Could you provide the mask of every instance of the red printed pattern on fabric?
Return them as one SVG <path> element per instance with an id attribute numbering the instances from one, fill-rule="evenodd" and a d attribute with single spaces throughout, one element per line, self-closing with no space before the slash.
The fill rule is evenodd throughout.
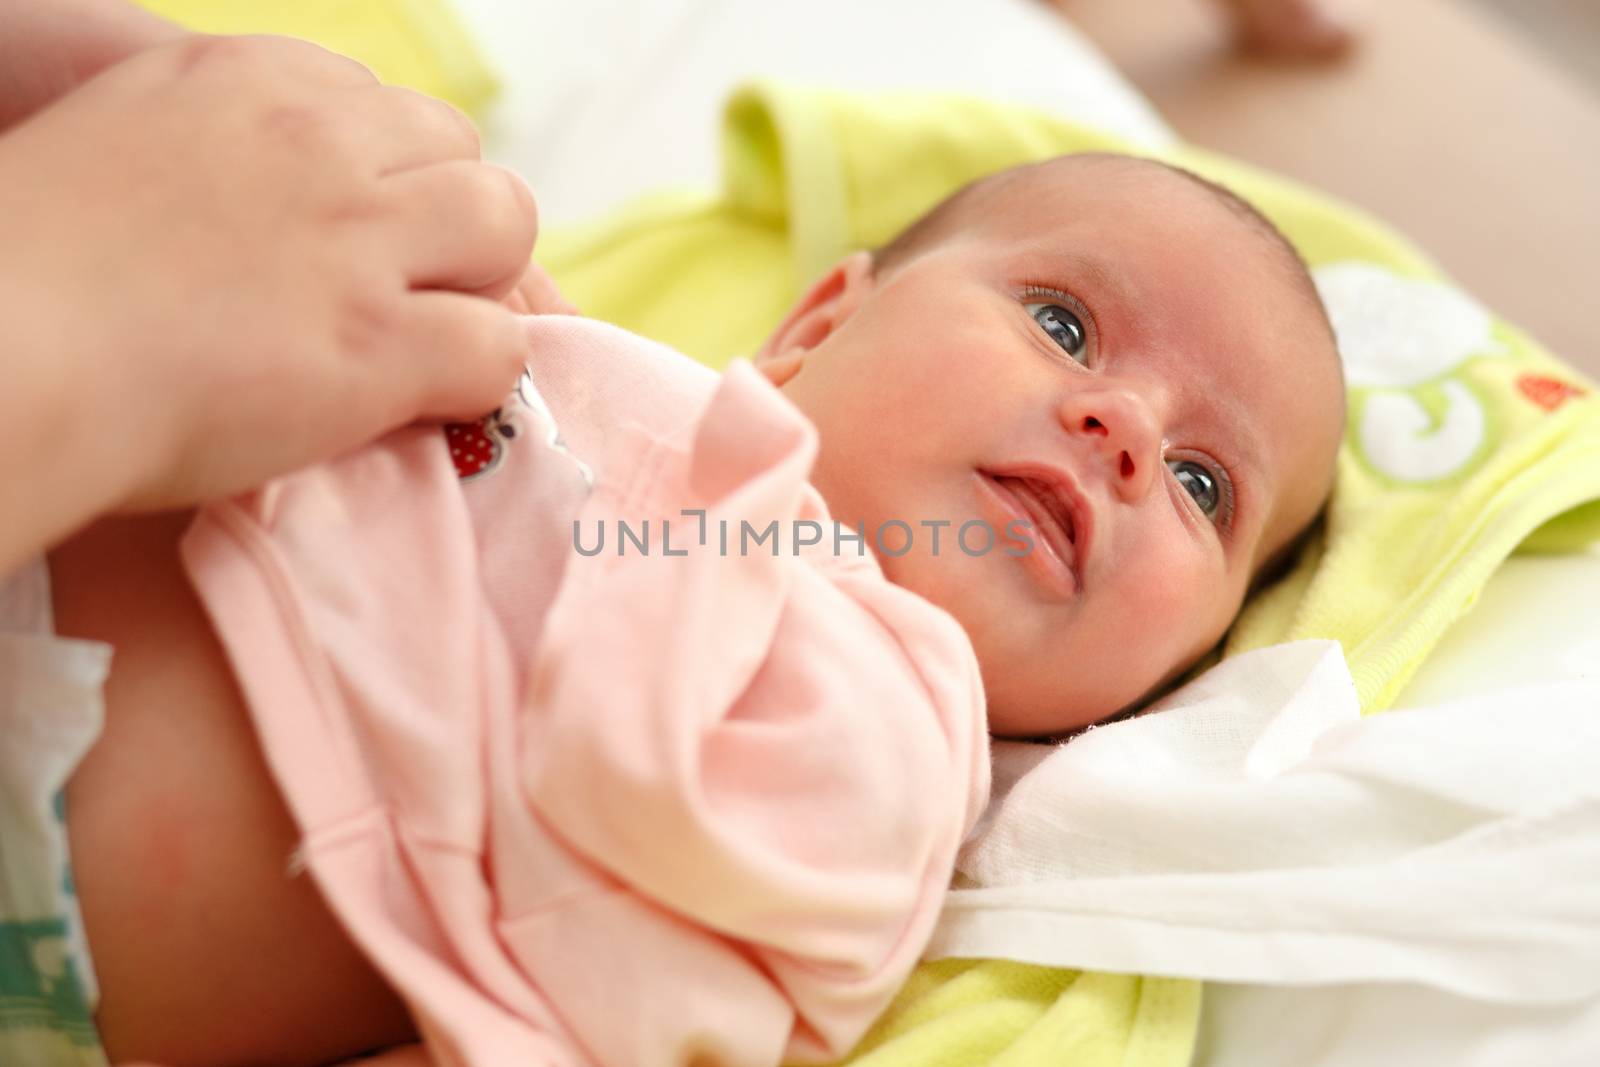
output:
<path id="1" fill-rule="evenodd" d="M 1569 398 L 1584 395 L 1585 390 L 1570 383 L 1543 376 L 1528 374 L 1520 377 L 1517 382 L 1520 391 L 1529 399 L 1549 411 L 1554 411 Z"/>
<path id="2" fill-rule="evenodd" d="M 505 453 L 505 441 L 515 437 L 517 432 L 503 413 L 503 409 L 497 409 L 490 414 L 473 422 L 445 424 L 444 431 L 458 477 L 467 480 L 487 474 L 498 467 Z"/>

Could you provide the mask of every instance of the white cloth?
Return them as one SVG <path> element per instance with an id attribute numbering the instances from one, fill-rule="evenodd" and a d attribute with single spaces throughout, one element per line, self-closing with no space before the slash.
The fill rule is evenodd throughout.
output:
<path id="1" fill-rule="evenodd" d="M 44 559 L 36 558 L 9 575 L 0 574 L 0 1062 L 9 1067 L 104 1067 L 106 1060 L 92 1022 L 98 991 L 71 876 L 62 794 L 69 776 L 98 736 L 103 720 L 102 687 L 109 669 L 111 650 L 105 643 L 54 636 L 49 576 Z"/>
<path id="2" fill-rule="evenodd" d="M 1416 1067 L 1421 1064 L 1454 1067 L 1594 1067 L 1600 1042 L 1600 998 L 1569 1004 L 1510 1005 L 1463 999 L 1430 987 L 1371 983 L 1310 987 L 1207 983 L 1192 1067 Z"/>
<path id="3" fill-rule="evenodd" d="M 1600 680 L 1531 686 L 1363 719 L 1338 645 L 1303 641 L 1233 658 L 1158 704 L 1159 713 L 1095 729 L 1063 746 L 996 745 L 996 797 L 957 865 L 964 888 L 952 891 L 928 955 L 1003 957 L 1044 964 L 1260 983 L 1410 982 L 1497 1003 L 1570 1004 L 1600 993 L 1600 738 Z"/>

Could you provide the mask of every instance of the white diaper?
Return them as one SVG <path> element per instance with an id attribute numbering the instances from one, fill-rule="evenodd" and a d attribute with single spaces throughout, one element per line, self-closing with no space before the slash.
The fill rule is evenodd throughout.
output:
<path id="1" fill-rule="evenodd" d="M 98 993 L 72 880 L 64 811 L 66 781 L 99 734 L 103 719 L 102 687 L 109 669 L 111 647 L 103 643 L 54 636 L 48 571 L 41 557 L 0 580 L 0 1063 L 8 1067 L 104 1067 L 107 1061 L 92 1020 Z"/>

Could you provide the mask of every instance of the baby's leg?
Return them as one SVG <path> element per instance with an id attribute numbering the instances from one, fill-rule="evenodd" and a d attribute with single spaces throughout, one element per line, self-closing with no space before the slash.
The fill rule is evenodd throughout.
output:
<path id="1" fill-rule="evenodd" d="M 1229 9 L 1234 19 L 1240 43 L 1251 50 L 1274 55 L 1312 58 L 1333 56 L 1347 51 L 1354 39 L 1350 26 L 1330 0 L 1216 0 Z"/>
<path id="2" fill-rule="evenodd" d="M 287 873 L 297 833 L 270 775 L 224 654 L 179 564 L 176 548 L 188 515 L 103 521 L 57 549 L 50 558 L 58 632 L 109 641 L 116 647 L 106 691 L 106 730 L 68 784 L 67 816 L 77 889 L 102 996 L 97 1019 L 110 1059 L 198 1065 L 249 1062 L 289 1065 L 327 1062 L 413 1038 L 413 1028 L 399 1000 L 348 939 L 307 876 Z"/>

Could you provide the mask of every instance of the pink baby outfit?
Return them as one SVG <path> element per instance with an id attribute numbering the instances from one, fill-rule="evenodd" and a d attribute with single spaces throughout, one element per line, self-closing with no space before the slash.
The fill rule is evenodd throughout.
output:
<path id="1" fill-rule="evenodd" d="M 959 626 L 938 608 L 885 581 L 875 561 L 847 542 L 836 555 L 831 520 L 807 477 L 817 444 L 811 424 L 746 363 L 719 377 L 673 352 L 604 324 L 566 316 L 527 319 L 535 394 L 509 402 L 474 441 L 422 426 L 202 512 L 183 543 L 185 565 L 220 635 L 303 841 L 297 854 L 346 928 L 405 997 L 436 1063 L 477 1067 L 747 1065 L 826 1061 L 846 1053 L 908 975 L 930 931 L 960 843 L 980 812 L 989 788 L 984 706 L 975 657 Z M 737 551 L 741 520 L 762 531 L 776 518 L 783 542 Z M 830 536 L 798 549 L 786 531 L 794 519 L 820 521 Z M 650 551 L 616 544 L 618 519 L 636 532 L 651 519 Z M 736 536 L 719 552 L 719 522 Z"/>

